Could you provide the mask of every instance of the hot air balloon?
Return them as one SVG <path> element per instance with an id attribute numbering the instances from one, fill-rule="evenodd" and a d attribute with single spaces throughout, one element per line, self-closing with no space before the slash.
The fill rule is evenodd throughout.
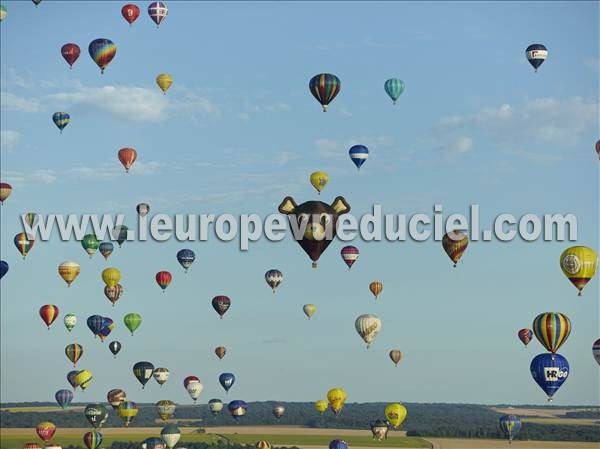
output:
<path id="1" fill-rule="evenodd" d="M 159 87 L 163 92 L 164 96 L 166 93 L 173 83 L 173 79 L 171 75 L 166 73 L 161 73 L 163 74 L 159 74 L 156 78 L 156 82 Z"/>
<path id="2" fill-rule="evenodd" d="M 464 233 L 460 231 L 455 230 L 445 234 L 442 240 L 442 245 L 445 251 L 454 264 L 454 267 L 456 267 L 458 262 L 461 258 L 467 248 L 469 241 L 468 236 Z"/>
<path id="3" fill-rule="evenodd" d="M 111 389 L 107 394 L 107 401 L 113 408 L 113 409 L 117 410 L 122 403 L 126 400 L 126 392 L 120 389 Z"/>
<path id="4" fill-rule="evenodd" d="M 87 449 L 97 449 L 101 446 L 103 438 L 101 432 L 95 431 L 86 432 L 83 436 L 83 441 Z"/>
<path id="5" fill-rule="evenodd" d="M 7 183 L 1 182 L 0 185 L 0 204 L 3 204 L 6 199 L 11 195 L 12 191 L 12 187 L 11 185 Z"/>
<path id="6" fill-rule="evenodd" d="M 375 299 L 378 299 L 378 297 L 381 293 L 383 289 L 383 283 L 379 281 L 374 281 L 369 284 L 369 289 L 371 292 L 375 297 Z"/>
<path id="7" fill-rule="evenodd" d="M 77 320 L 76 316 L 73 314 L 68 314 L 64 317 L 63 321 L 66 328 L 69 332 L 75 327 Z"/>
<path id="8" fill-rule="evenodd" d="M 168 369 L 163 367 L 159 367 L 154 369 L 153 376 L 157 383 L 162 386 L 165 382 L 166 383 L 169 377 L 170 373 Z"/>
<path id="9" fill-rule="evenodd" d="M 9 270 L 9 265 L 6 261 L 2 260 L 0 260 L 0 279 L 1 279 L 6 275 Z"/>
<path id="10" fill-rule="evenodd" d="M 42 0 L 32 0 L 32 1 L 36 7 L 40 4 Z"/>
<path id="11" fill-rule="evenodd" d="M 63 130 L 70 122 L 70 116 L 68 113 L 64 112 L 55 112 L 52 117 L 54 124 L 59 128 L 61 135 Z"/>
<path id="12" fill-rule="evenodd" d="M 215 296 L 212 300 L 212 306 L 219 315 L 222 320 L 224 315 L 230 307 L 231 303 L 230 298 L 224 295 Z"/>
<path id="13" fill-rule="evenodd" d="M 73 65 L 80 56 L 80 48 L 77 44 L 73 43 L 66 43 L 61 48 L 61 54 L 70 67 L 71 70 Z"/>
<path id="14" fill-rule="evenodd" d="M 323 171 L 317 171 L 310 174 L 309 179 L 311 184 L 317 191 L 319 195 L 323 190 L 327 184 L 329 178 L 327 173 Z"/>
<path id="15" fill-rule="evenodd" d="M 267 283 L 272 289 L 273 293 L 275 293 L 276 289 L 281 283 L 283 279 L 283 275 L 282 272 L 276 269 L 270 269 L 272 270 L 268 270 L 265 274 L 265 280 Z"/>
<path id="16" fill-rule="evenodd" d="M 103 317 L 103 324 L 99 332 L 98 331 L 98 336 L 102 342 L 108 337 L 114 328 L 114 323 L 112 319 L 108 317 Z"/>
<path id="17" fill-rule="evenodd" d="M 594 358 L 599 365 L 600 365 L 600 339 L 597 339 L 594 343 L 592 347 L 592 353 Z"/>
<path id="18" fill-rule="evenodd" d="M 54 423 L 47 421 L 39 423 L 36 427 L 36 432 L 40 439 L 46 444 L 54 435 L 56 431 L 56 427 Z"/>
<path id="19" fill-rule="evenodd" d="M 358 317 L 355 322 L 355 326 L 356 330 L 361 337 L 367 344 L 367 348 L 368 348 L 381 329 L 381 322 L 379 318 L 375 315 L 371 314 L 365 314 Z"/>
<path id="20" fill-rule="evenodd" d="M 111 341 L 108 346 L 110 350 L 114 357 L 115 359 L 116 357 L 116 356 L 120 351 L 122 346 L 120 342 L 118 341 Z"/>
<path id="21" fill-rule="evenodd" d="M 323 400 L 317 400 L 315 403 L 315 410 L 322 414 L 327 410 L 328 406 L 329 406 L 327 401 Z"/>
<path id="22" fill-rule="evenodd" d="M 132 148 L 127 147 L 121 148 L 118 152 L 118 158 L 121 163 L 127 172 L 129 172 L 129 170 L 137 158 L 137 151 Z"/>
<path id="23" fill-rule="evenodd" d="M 136 403 L 132 401 L 128 401 L 124 400 L 118 407 L 117 412 L 119 416 L 122 420 L 125 426 L 128 427 L 131 422 L 137 415 L 139 411 L 138 407 Z"/>
<path id="24" fill-rule="evenodd" d="M 80 272 L 80 266 L 78 263 L 71 261 L 66 261 L 61 263 L 58 268 L 58 272 L 61 278 L 66 282 L 69 288 L 72 282 L 76 279 Z"/>
<path id="25" fill-rule="evenodd" d="M 339 414 L 344 406 L 345 401 L 347 397 L 346 393 L 343 389 L 339 388 L 334 388 L 329 390 L 327 394 L 327 399 L 330 407 L 334 414 L 337 415 Z"/>
<path id="26" fill-rule="evenodd" d="M 115 226 L 111 232 L 112 236 L 112 238 L 116 240 L 118 244 L 120 248 L 124 242 L 128 239 L 128 233 L 129 229 L 127 226 L 123 225 L 118 225 L 120 226 Z"/>
<path id="27" fill-rule="evenodd" d="M 326 112 L 329 104 L 338 94 L 341 87 L 341 83 L 338 77 L 332 74 L 324 73 L 314 76 L 309 83 L 309 88 L 312 95 L 322 106 L 324 112 Z"/>
<path id="28" fill-rule="evenodd" d="M 272 411 L 273 414 L 276 419 L 279 419 L 284 415 L 285 411 L 285 407 L 280 405 L 278 405 L 274 407 Z"/>
<path id="29" fill-rule="evenodd" d="M 527 47 L 526 52 L 526 57 L 529 63 L 534 67 L 534 71 L 537 72 L 537 70 L 541 65 L 547 58 L 548 52 L 545 46 L 541 44 L 532 44 Z"/>
<path id="30" fill-rule="evenodd" d="M 116 45 L 110 40 L 105 38 L 99 38 L 92 41 L 89 45 L 88 50 L 91 57 L 101 70 L 102 75 L 105 69 L 110 63 L 113 59 L 116 53 L 117 49 Z"/>
<path id="31" fill-rule="evenodd" d="M 103 257 L 107 260 L 114 250 L 114 246 L 113 243 L 109 242 L 101 242 L 99 246 L 99 250 Z"/>
<path id="32" fill-rule="evenodd" d="M 83 348 L 80 344 L 74 343 L 70 344 L 65 347 L 65 354 L 70 361 L 72 362 L 74 367 L 75 367 L 78 360 L 80 360 L 80 359 L 83 354 Z"/>
<path id="33" fill-rule="evenodd" d="M 244 416 L 247 412 L 248 407 L 246 402 L 241 400 L 232 400 L 228 405 L 228 409 L 232 417 L 237 420 Z"/>
<path id="34" fill-rule="evenodd" d="M 329 443 L 329 449 L 348 449 L 348 445 L 345 441 L 337 439 L 333 440 Z"/>
<path id="35" fill-rule="evenodd" d="M 136 21 L 140 14 L 140 10 L 138 6 L 134 4 L 127 4 L 122 7 L 121 12 L 122 15 L 124 19 L 128 22 L 130 26 Z"/>
<path id="36" fill-rule="evenodd" d="M 543 353 L 536 356 L 532 361 L 530 367 L 531 375 L 536 382 L 548 396 L 548 402 L 552 401 L 552 397 L 565 381 L 569 373 L 569 365 L 566 359 L 558 353 L 554 354 Z"/>
<path id="37" fill-rule="evenodd" d="M 226 348 L 222 346 L 218 346 L 220 347 L 216 347 L 214 351 L 218 358 L 222 360 L 226 353 Z"/>
<path id="38" fill-rule="evenodd" d="M 168 287 L 172 280 L 172 274 L 167 271 L 160 271 L 156 274 L 155 279 L 157 283 L 161 288 L 163 292 L 164 293 L 167 287 Z"/>
<path id="39" fill-rule="evenodd" d="M 170 424 L 166 426 L 161 430 L 161 437 L 169 449 L 173 449 L 179 441 L 181 436 L 181 432 L 179 428 L 174 425 Z"/>
<path id="40" fill-rule="evenodd" d="M 27 256 L 29 252 L 33 247 L 35 241 L 33 235 L 22 232 L 18 234 L 14 237 L 14 244 L 19 252 L 23 256 L 23 260 Z"/>
<path id="41" fill-rule="evenodd" d="M 39 310 L 39 314 L 41 318 L 47 326 L 49 330 L 50 327 L 57 318 L 59 314 L 59 310 L 57 306 L 51 304 L 47 304 L 42 306 Z"/>
<path id="42" fill-rule="evenodd" d="M 75 378 L 79 372 L 78 370 L 72 370 L 74 371 L 70 371 L 67 375 L 67 379 L 70 385 L 72 386 L 73 390 L 75 390 L 77 386 L 75 379 Z"/>
<path id="43" fill-rule="evenodd" d="M 200 379 L 195 376 L 189 376 L 184 379 L 184 386 L 186 390 L 195 403 L 199 397 L 204 387 L 200 381 Z"/>
<path id="44" fill-rule="evenodd" d="M 93 255 L 98 249 L 100 245 L 100 243 L 97 238 L 96 235 L 92 234 L 86 234 L 81 242 L 83 248 L 89 256 L 91 258 Z"/>
<path id="45" fill-rule="evenodd" d="M 600 140 L 598 140 L 595 145 L 595 150 L 600 160 Z"/>
<path id="46" fill-rule="evenodd" d="M 131 333 L 132 337 L 136 329 L 141 325 L 142 321 L 142 316 L 136 313 L 130 313 L 124 316 L 124 323 Z"/>
<path id="47" fill-rule="evenodd" d="M 87 325 L 90 330 L 94 335 L 96 337 L 102 328 L 104 324 L 104 319 L 102 316 L 98 315 L 92 315 L 87 318 Z"/>
<path id="48" fill-rule="evenodd" d="M 73 396 L 73 392 L 69 390 L 63 389 L 59 390 L 55 393 L 55 399 L 58 404 L 62 409 L 66 409 L 70 404 L 72 402 Z"/>
<path id="49" fill-rule="evenodd" d="M 538 340 L 547 350 L 553 354 L 555 354 L 561 346 L 568 338 L 571 330 L 571 324 L 569 319 L 566 315 L 559 313 L 548 312 L 540 314 L 534 319 L 532 327 L 535 335 Z"/>
<path id="50" fill-rule="evenodd" d="M 518 331 L 518 337 L 525 346 L 526 347 L 531 340 L 533 336 L 533 333 L 531 329 L 530 329 L 525 328 Z"/>
<path id="51" fill-rule="evenodd" d="M 163 421 L 169 420 L 174 414 L 176 409 L 176 405 L 173 401 L 169 400 L 161 400 L 156 403 L 156 409 L 159 416 Z"/>
<path id="52" fill-rule="evenodd" d="M 359 256 L 359 249 L 354 246 L 349 245 L 342 248 L 341 253 L 340 253 L 343 260 L 346 264 L 350 270 L 352 266 L 357 260 Z"/>
<path id="53" fill-rule="evenodd" d="M 154 371 L 154 365 L 151 363 L 146 361 L 142 361 L 136 363 L 133 367 L 133 374 L 141 384 L 143 389 L 148 381 L 151 379 Z"/>
<path id="54" fill-rule="evenodd" d="M 407 414 L 407 411 L 404 405 L 398 403 L 394 403 L 388 405 L 385 410 L 385 414 L 386 418 L 395 430 L 400 426 L 405 419 Z"/>
<path id="55" fill-rule="evenodd" d="M 313 304 L 305 304 L 303 307 L 303 311 L 308 318 L 310 320 L 313 315 L 316 311 L 317 309 L 315 305 Z"/>
<path id="56" fill-rule="evenodd" d="M 389 422 L 382 420 L 378 420 L 370 422 L 370 427 L 373 435 L 373 439 L 378 441 L 382 441 L 383 439 L 387 439 L 387 435 L 389 431 Z"/>
<path id="57" fill-rule="evenodd" d="M 368 159 L 369 151 L 367 147 L 363 145 L 353 145 L 349 150 L 349 154 L 350 158 L 359 171 L 364 162 Z"/>
<path id="58" fill-rule="evenodd" d="M 120 298 L 124 290 L 123 286 L 121 284 L 117 284 L 113 286 L 108 287 L 110 286 L 106 285 L 104 289 L 104 293 L 107 299 L 112 303 L 113 307 Z"/>
<path id="59" fill-rule="evenodd" d="M 150 205 L 146 203 L 140 203 L 136 206 L 136 210 L 139 216 L 144 217 L 150 212 Z"/>
<path id="60" fill-rule="evenodd" d="M 403 357 L 403 353 L 399 350 L 395 349 L 389 352 L 389 356 L 390 358 L 396 366 L 397 366 L 399 362 L 402 358 Z"/>
<path id="61" fill-rule="evenodd" d="M 505 433 L 509 440 L 509 445 L 513 439 L 518 433 L 521 427 L 521 422 L 520 418 L 514 415 L 504 415 L 500 417 L 499 422 L 501 430 Z"/>
<path id="62" fill-rule="evenodd" d="M 74 377 L 74 381 L 78 387 L 79 387 L 83 390 L 87 389 L 93 379 L 93 375 L 91 371 L 87 370 L 83 370 L 78 372 L 76 376 Z"/>
<path id="63" fill-rule="evenodd" d="M 0 22 L 1 22 L 6 18 L 7 14 L 7 10 L 4 5 L 1 5 L 0 3 Z"/>
<path id="64" fill-rule="evenodd" d="M 166 449 L 166 445 L 164 441 L 160 438 L 156 437 L 150 437 L 150 438 L 145 439 L 143 444 L 145 444 L 145 449 Z"/>
<path id="65" fill-rule="evenodd" d="M 264 440 L 259 440 L 261 441 L 257 441 L 254 446 L 255 448 L 256 449 L 271 449 L 272 447 L 272 445 L 268 442 Z"/>
<path id="66" fill-rule="evenodd" d="M 230 373 L 222 373 L 219 377 L 219 382 L 226 392 L 228 392 L 233 385 L 235 381 L 235 377 L 234 374 Z"/>
<path id="67" fill-rule="evenodd" d="M 168 13 L 168 9 L 165 3 L 160 1 L 156 1 L 151 3 L 148 7 L 148 13 L 150 17 L 156 24 L 158 29 L 160 24 L 166 17 Z M 150 447 L 146 449 L 151 449 Z"/>
<path id="68" fill-rule="evenodd" d="M 385 91 L 392 100 L 394 105 L 405 89 L 405 83 L 401 80 L 396 78 L 392 78 L 387 80 L 384 84 Z"/>
<path id="69" fill-rule="evenodd" d="M 287 215 L 292 229 L 304 229 L 304 235 L 300 236 L 294 236 L 297 242 L 311 259 L 313 268 L 317 268 L 317 262 L 321 255 L 327 248 L 336 235 L 338 217 L 350 211 L 350 206 L 342 196 L 337 196 L 331 205 L 318 201 L 310 201 L 297 205 L 292 197 L 287 196 L 278 207 L 279 212 Z"/>
<path id="70" fill-rule="evenodd" d="M 213 416 L 215 416 L 219 415 L 222 410 L 224 406 L 223 402 L 221 400 L 217 399 L 211 399 L 208 403 L 209 409 Z"/>
<path id="71" fill-rule="evenodd" d="M 119 282 L 121 278 L 121 274 L 119 270 L 115 268 L 107 268 L 102 271 L 102 279 L 106 285 L 106 286 L 111 287 L 115 287 Z"/>
<path id="72" fill-rule="evenodd" d="M 186 273 L 191 266 L 195 260 L 195 252 L 189 249 L 183 249 L 177 252 L 177 259 L 180 264 L 184 269 Z"/>
<path id="73" fill-rule="evenodd" d="M 29 212 L 21 215 L 23 226 L 24 224 L 24 231 L 28 231 L 33 230 L 33 229 L 38 222 L 39 220 L 39 214 L 33 212 Z"/>
<path id="74" fill-rule="evenodd" d="M 108 409 L 104 405 L 97 403 L 93 404 L 88 404 L 84 410 L 84 414 L 89 423 L 96 429 L 101 427 L 106 421 L 108 417 Z"/>
<path id="75" fill-rule="evenodd" d="M 582 296 L 582 291 L 585 286 L 594 276 L 598 266 L 598 258 L 594 250 L 588 247 L 582 246 L 575 246 L 567 249 L 560 255 L 560 265 L 563 273 L 579 291 L 579 296 Z"/>

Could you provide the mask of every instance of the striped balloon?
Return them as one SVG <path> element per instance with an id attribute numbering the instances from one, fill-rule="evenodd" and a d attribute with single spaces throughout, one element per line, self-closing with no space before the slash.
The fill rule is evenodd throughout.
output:
<path id="1" fill-rule="evenodd" d="M 51 304 L 47 304 L 42 306 L 39 310 L 39 314 L 42 319 L 49 329 L 52 324 L 57 318 L 59 314 L 59 310 L 57 306 Z"/>
<path id="2" fill-rule="evenodd" d="M 70 344 L 65 347 L 65 353 L 68 359 L 72 362 L 74 367 L 75 367 L 77 362 L 81 357 L 83 354 L 83 348 L 80 344 L 75 343 L 71 344 Z"/>
<path id="3" fill-rule="evenodd" d="M 276 288 L 280 285 L 283 279 L 283 275 L 282 272 L 276 269 L 270 269 L 272 270 L 268 270 L 265 274 L 265 279 L 267 283 L 272 289 L 273 293 L 275 293 Z"/>
<path id="4" fill-rule="evenodd" d="M 326 112 L 329 104 L 338 94 L 341 87 L 341 83 L 338 77 L 332 74 L 323 73 L 313 77 L 309 83 L 309 87 L 310 91 L 314 97 L 322 106 L 324 112 Z"/>
<path id="5" fill-rule="evenodd" d="M 17 249 L 25 259 L 31 249 L 34 245 L 35 241 L 33 235 L 22 232 L 18 234 L 14 237 L 14 244 Z"/>
<path id="6" fill-rule="evenodd" d="M 117 409 L 117 413 L 124 423 L 125 427 L 128 427 L 131 422 L 139 412 L 139 409 L 136 403 L 132 401 L 124 401 L 119 405 Z"/>
<path id="7" fill-rule="evenodd" d="M 517 434 L 520 430 L 521 426 L 521 422 L 520 418 L 514 415 L 505 415 L 500 418 L 499 422 L 501 430 L 505 433 L 509 440 L 510 443 Z"/>
<path id="8" fill-rule="evenodd" d="M 519 338 L 525 346 L 526 347 L 531 340 L 533 336 L 533 333 L 531 329 L 524 328 L 518 331 L 518 336 Z"/>
<path id="9" fill-rule="evenodd" d="M 594 358 L 599 365 L 600 365 L 600 339 L 597 339 L 593 344 L 592 349 L 592 353 Z"/>
<path id="10" fill-rule="evenodd" d="M 538 340 L 547 350 L 553 354 L 555 354 L 561 346 L 568 338 L 571 330 L 571 324 L 569 318 L 565 315 L 561 313 L 548 312 L 538 315 L 533 322 L 533 332 Z"/>
<path id="11" fill-rule="evenodd" d="M 72 391 L 64 389 L 60 389 L 62 390 L 58 390 L 55 394 L 55 399 L 59 406 L 64 409 L 68 407 L 72 401 L 73 397 L 74 396 Z"/>
<path id="12" fill-rule="evenodd" d="M 117 48 L 115 44 L 110 40 L 105 38 L 100 38 L 92 41 L 89 45 L 88 50 L 91 57 L 101 70 L 101 73 L 104 73 L 104 69 L 108 66 L 113 59 L 116 53 Z"/>
<path id="13" fill-rule="evenodd" d="M 379 281 L 374 281 L 370 283 L 369 288 L 371 292 L 375 297 L 375 299 L 378 299 L 378 297 L 381 293 L 383 289 L 383 283 Z"/>
<path id="14" fill-rule="evenodd" d="M 170 272 L 166 271 L 161 271 L 156 274 L 155 279 L 158 285 L 160 286 L 164 293 L 166 288 L 168 287 L 172 280 L 172 276 Z"/>
<path id="15" fill-rule="evenodd" d="M 103 438 L 101 432 L 95 431 L 86 432 L 83 436 L 83 441 L 87 449 L 97 449 L 102 443 Z"/>
<path id="16" fill-rule="evenodd" d="M 460 231 L 453 231 L 444 235 L 442 241 L 442 245 L 445 251 L 449 257 L 452 261 L 455 267 L 462 256 L 466 250 L 469 242 L 467 235 Z"/>
<path id="17" fill-rule="evenodd" d="M 353 145 L 349 150 L 349 155 L 352 161 L 356 166 L 359 171 L 361 167 L 367 159 L 369 155 L 369 151 L 367 147 L 363 145 Z"/>
<path id="18" fill-rule="evenodd" d="M 384 88 L 389 97 L 392 99 L 394 105 L 405 89 L 405 83 L 401 80 L 396 78 L 392 78 L 387 80 L 384 84 Z"/>
<path id="19" fill-rule="evenodd" d="M 341 253 L 340 253 L 343 260 L 345 262 L 349 269 L 351 269 L 352 265 L 355 263 L 358 258 L 359 254 L 359 249 L 354 246 L 350 245 L 343 248 L 342 247 Z"/>
<path id="20" fill-rule="evenodd" d="M 70 116 L 68 113 L 64 112 L 55 112 L 52 117 L 54 124 L 59 128 L 61 135 L 63 130 L 70 122 Z"/>
<path id="21" fill-rule="evenodd" d="M 12 186 L 8 183 L 0 182 L 0 205 L 11 195 L 12 191 Z"/>

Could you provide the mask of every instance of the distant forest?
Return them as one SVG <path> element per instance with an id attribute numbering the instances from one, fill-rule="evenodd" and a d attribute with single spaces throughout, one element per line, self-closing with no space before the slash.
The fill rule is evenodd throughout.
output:
<path id="1" fill-rule="evenodd" d="M 489 406 L 466 404 L 434 404 L 404 403 L 408 410 L 408 416 L 401 429 L 407 431 L 408 436 L 427 437 L 491 438 L 504 438 L 498 426 L 500 414 L 492 410 Z M 254 402 L 248 404 L 248 414 L 240 420 L 240 425 L 299 425 L 312 428 L 369 429 L 369 423 L 373 420 L 383 418 L 384 403 L 350 403 L 345 406 L 340 415 L 336 417 L 329 411 L 321 415 L 316 412 L 312 403 Z M 524 423 L 517 439 L 526 440 L 544 440 L 600 442 L 600 425 L 596 426 Z M 2 427 L 34 427 L 42 420 L 50 420 L 60 427 L 90 427 L 81 410 L 73 411 L 68 409 L 64 411 L 52 412 L 0 412 L 0 423 Z M 179 405 L 171 422 L 186 427 L 199 427 L 233 425 L 237 422 L 229 415 L 226 406 L 218 417 L 213 417 L 206 404 L 200 405 Z M 138 404 L 141 410 L 131 425 L 138 427 L 161 427 L 165 424 L 159 419 L 154 404 Z M 568 412 L 563 418 L 600 418 L 600 408 L 587 408 L 591 411 Z M 105 404 L 111 413 L 105 427 L 117 427 L 122 425 L 121 421 L 109 405 Z M 272 407 L 278 403 L 286 407 L 285 415 L 277 421 L 272 414 Z M 28 403 L 26 404 L 2 404 L 3 408 L 13 406 L 33 406 L 56 405 L 52 403 Z M 516 407 L 513 413 L 518 415 L 520 410 Z M 72 406 L 84 406 L 87 404 L 73 404 Z"/>

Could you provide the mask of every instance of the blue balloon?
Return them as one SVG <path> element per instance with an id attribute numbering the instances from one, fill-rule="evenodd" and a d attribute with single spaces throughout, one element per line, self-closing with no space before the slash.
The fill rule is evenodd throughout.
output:
<path id="1" fill-rule="evenodd" d="M 74 396 L 72 391 L 64 389 L 60 389 L 62 390 L 58 390 L 55 394 L 55 399 L 59 406 L 64 409 L 69 406 L 72 401 L 73 397 Z"/>
<path id="2" fill-rule="evenodd" d="M 53 114 L 52 119 L 54 123 L 59 129 L 62 134 L 63 129 L 70 123 L 70 116 L 68 113 L 64 112 L 57 112 Z"/>
<path id="3" fill-rule="evenodd" d="M 114 250 L 114 246 L 112 242 L 101 242 L 98 249 L 105 259 L 106 260 Z"/>
<path id="4" fill-rule="evenodd" d="M 506 435 L 509 439 L 509 443 L 516 436 L 520 430 L 521 426 L 521 421 L 519 417 L 514 415 L 504 415 L 499 419 L 500 426 L 502 430 Z"/>
<path id="5" fill-rule="evenodd" d="M 228 409 L 233 418 L 237 420 L 244 416 L 246 414 L 248 407 L 246 402 L 241 400 L 233 400 L 228 405 Z"/>
<path id="6" fill-rule="evenodd" d="M 348 449 L 348 445 L 345 441 L 337 439 L 333 440 L 329 443 L 329 449 Z"/>
<path id="7" fill-rule="evenodd" d="M 98 315 L 93 315 L 87 318 L 87 325 L 88 327 L 94 335 L 95 337 L 97 336 L 104 325 L 104 319 L 102 316 Z"/>
<path id="8" fill-rule="evenodd" d="M 177 252 L 177 259 L 180 264 L 185 270 L 186 274 L 188 269 L 191 266 L 195 259 L 195 252 L 189 249 L 183 249 Z"/>
<path id="9" fill-rule="evenodd" d="M 3 260 L 0 260 L 0 279 L 4 277 L 9 270 L 9 266 L 7 262 Z"/>
<path id="10" fill-rule="evenodd" d="M 219 382 L 225 390 L 227 393 L 229 390 L 233 385 L 235 381 L 235 377 L 234 374 L 230 373 L 222 373 L 219 377 Z"/>
<path id="11" fill-rule="evenodd" d="M 367 159 L 369 155 L 369 151 L 367 147 L 363 145 L 355 145 L 350 148 L 349 153 L 351 159 L 358 169 L 362 166 Z"/>
<path id="12" fill-rule="evenodd" d="M 151 363 L 146 361 L 136 362 L 133 368 L 133 374 L 142 385 L 142 389 L 144 389 L 146 383 L 152 378 L 154 370 L 154 365 Z"/>
<path id="13" fill-rule="evenodd" d="M 562 355 L 558 354 L 543 353 L 536 356 L 532 361 L 530 367 L 531 375 L 536 382 L 544 391 L 548 396 L 548 401 L 552 401 L 552 397 L 565 381 L 569 373 L 569 366 L 568 362 Z"/>
<path id="14" fill-rule="evenodd" d="M 146 449 L 166 449 L 166 444 L 162 438 L 155 437 L 151 437 L 144 440 L 144 444 L 146 445 Z"/>

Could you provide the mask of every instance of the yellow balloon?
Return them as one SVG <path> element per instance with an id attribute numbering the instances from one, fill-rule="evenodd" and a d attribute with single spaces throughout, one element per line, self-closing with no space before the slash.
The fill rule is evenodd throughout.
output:
<path id="1" fill-rule="evenodd" d="M 303 310 L 305 314 L 308 318 L 309 320 L 316 311 L 317 309 L 315 305 L 313 304 L 306 304 L 303 306 Z"/>
<path id="2" fill-rule="evenodd" d="M 394 403 L 387 406 L 385 410 L 385 414 L 386 418 L 394 428 L 398 428 L 406 418 L 407 412 L 406 408 L 402 404 Z"/>
<path id="3" fill-rule="evenodd" d="M 347 395 L 343 389 L 339 388 L 334 388 L 329 390 L 327 394 L 327 399 L 331 408 L 335 415 L 340 413 L 344 405 Z"/>
<path id="4" fill-rule="evenodd" d="M 369 288 L 371 292 L 375 297 L 375 299 L 378 299 L 378 297 L 381 293 L 383 289 L 383 283 L 379 281 L 374 281 L 370 283 Z"/>
<path id="5" fill-rule="evenodd" d="M 560 255 L 560 265 L 563 273 L 579 291 L 579 296 L 582 296 L 582 291 L 585 286 L 594 276 L 598 266 L 598 258 L 593 249 L 583 246 L 575 246 L 567 249 Z"/>
<path id="6" fill-rule="evenodd" d="M 68 287 L 70 287 L 71 283 L 75 280 L 80 273 L 80 266 L 78 263 L 70 261 L 66 261 L 61 263 L 58 268 L 58 272 L 62 279 L 67 283 Z"/>
<path id="7" fill-rule="evenodd" d="M 88 370 L 82 370 L 76 375 L 74 379 L 74 383 L 83 390 L 84 390 L 88 387 L 91 382 L 93 378 L 92 372 Z"/>
<path id="8" fill-rule="evenodd" d="M 322 414 L 323 413 L 327 410 L 328 406 L 328 402 L 324 400 L 319 400 L 315 402 L 315 408 L 318 412 Z"/>
<path id="9" fill-rule="evenodd" d="M 156 78 L 156 82 L 159 87 L 163 92 L 166 95 L 167 90 L 170 88 L 173 83 L 173 79 L 171 75 L 170 74 L 162 73 L 164 74 L 159 74 Z"/>
<path id="10" fill-rule="evenodd" d="M 310 181 L 312 185 L 318 192 L 320 194 L 328 182 L 328 175 L 326 172 L 320 171 L 315 171 L 317 172 L 313 172 L 310 176 Z"/>
<path id="11" fill-rule="evenodd" d="M 119 282 L 121 278 L 121 274 L 119 270 L 115 268 L 106 268 L 102 273 L 102 279 L 108 287 L 115 287 Z"/>

